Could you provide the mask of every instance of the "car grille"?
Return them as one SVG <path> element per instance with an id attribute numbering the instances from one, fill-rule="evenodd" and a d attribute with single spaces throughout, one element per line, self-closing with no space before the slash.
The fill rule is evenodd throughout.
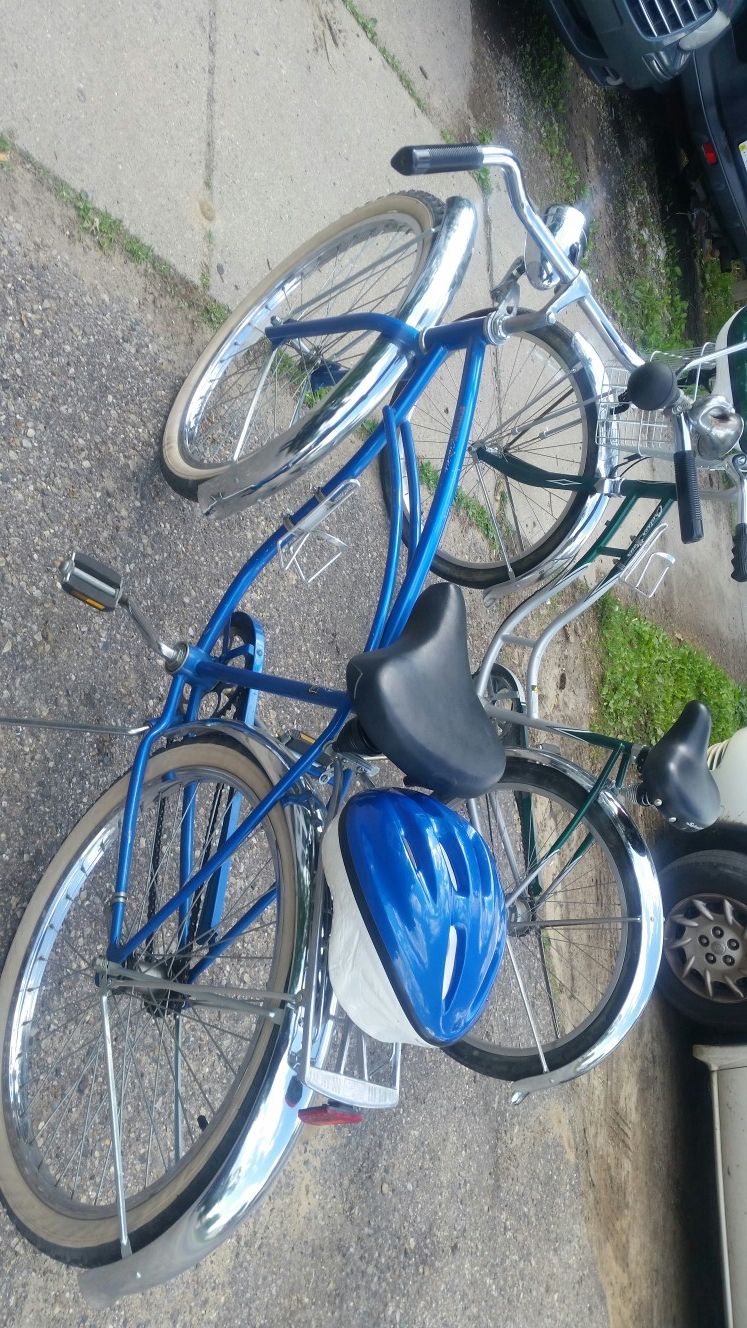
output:
<path id="1" fill-rule="evenodd" d="M 661 37 L 683 32 L 712 14 L 716 7 L 715 0 L 632 0 L 631 11 L 635 22 L 642 33 L 647 36 Z"/>

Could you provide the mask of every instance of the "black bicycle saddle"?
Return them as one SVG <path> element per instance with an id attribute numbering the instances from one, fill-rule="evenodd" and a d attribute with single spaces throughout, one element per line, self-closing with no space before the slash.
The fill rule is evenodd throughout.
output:
<path id="1" fill-rule="evenodd" d="M 479 797 L 495 785 L 505 770 L 504 748 L 477 695 L 468 660 L 465 602 L 460 588 L 443 582 L 422 592 L 402 633 L 391 646 L 354 656 L 347 665 L 347 684 L 360 727 L 373 750 L 383 753 L 406 774 L 411 782 L 447 798 Z"/>
<path id="2" fill-rule="evenodd" d="M 711 825 L 719 816 L 721 800 L 717 785 L 707 766 L 706 759 L 711 730 L 711 716 L 707 707 L 700 701 L 690 701 L 668 732 L 642 757 L 641 778 L 647 801 L 657 807 L 665 818 L 680 829 L 699 830 Z"/>

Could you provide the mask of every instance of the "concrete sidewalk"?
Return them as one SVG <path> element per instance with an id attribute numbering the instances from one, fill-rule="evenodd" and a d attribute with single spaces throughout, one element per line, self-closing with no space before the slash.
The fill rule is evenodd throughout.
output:
<path id="1" fill-rule="evenodd" d="M 194 281 L 207 272 L 213 294 L 232 305 L 264 272 L 320 227 L 372 197 L 408 186 L 387 165 L 392 154 L 404 141 L 438 142 L 456 117 L 448 93 L 450 69 L 455 71 L 453 102 L 462 102 L 472 62 L 469 8 L 460 0 L 426 0 L 418 6 L 420 58 L 431 69 L 435 121 L 425 116 L 341 0 L 259 0 L 249 7 L 241 0 L 184 0 L 177 8 L 154 0 L 115 0 L 105 8 L 89 0 L 62 0 L 52 8 L 45 0 L 0 0 L 6 75 L 0 125 L 41 162 L 111 213 Z M 482 237 L 458 307 L 476 307 L 487 297 L 485 244 Z M 480 202 L 480 189 L 469 176 L 429 178 L 426 188 L 443 196 L 459 191 Z M 383 10 L 385 32 L 401 39 L 395 5 L 372 5 Z M 519 236 L 512 216 L 500 228 L 507 255 Z M 407 39 L 407 67 L 419 68 L 415 51 Z"/>

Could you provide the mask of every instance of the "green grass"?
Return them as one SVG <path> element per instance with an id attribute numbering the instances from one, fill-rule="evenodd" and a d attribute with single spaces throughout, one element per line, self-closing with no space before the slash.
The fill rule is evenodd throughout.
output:
<path id="1" fill-rule="evenodd" d="M 204 322 L 214 330 L 217 330 L 227 319 L 231 311 L 230 306 L 212 298 L 209 298 L 204 300 L 200 308 L 200 314 Z"/>
<path id="2" fill-rule="evenodd" d="M 358 24 L 384 60 L 394 73 L 402 86 L 423 114 L 428 114 L 428 107 L 426 101 L 420 94 L 399 59 L 380 39 L 377 32 L 377 18 L 365 14 L 353 0 L 341 0 L 345 7 Z"/>
<path id="3" fill-rule="evenodd" d="M 622 291 L 616 288 L 606 291 L 606 297 L 616 317 L 637 345 L 646 351 L 661 350 L 676 350 L 688 344 L 687 323 L 688 305 L 681 293 L 680 285 L 682 273 L 676 261 L 673 239 L 668 237 L 663 258 L 649 256 L 647 268 Z"/>
<path id="4" fill-rule="evenodd" d="M 129 259 L 138 265 L 148 264 L 155 267 L 155 256 L 152 247 L 124 230 L 121 234 L 121 247 Z"/>
<path id="5" fill-rule="evenodd" d="M 676 241 L 672 233 L 664 236 L 665 256 L 639 251 L 637 258 L 638 276 L 622 290 L 615 288 L 604 293 L 615 315 L 631 338 L 645 351 L 662 350 L 680 350 L 694 339 L 688 331 L 688 301 L 682 296 L 682 271 L 676 260 Z M 704 257 L 698 260 L 702 306 L 702 324 L 698 339 L 712 339 L 735 310 L 734 286 L 742 274 L 738 269 L 722 274 L 718 258 Z"/>
<path id="6" fill-rule="evenodd" d="M 735 311 L 734 285 L 742 274 L 732 268 L 729 272 L 722 272 L 718 258 L 703 258 L 701 265 L 701 286 L 703 305 L 703 334 L 706 339 L 713 339 L 726 321 Z"/>
<path id="7" fill-rule="evenodd" d="M 530 93 L 536 118 L 533 128 L 540 144 L 548 158 L 558 187 L 567 201 L 574 202 L 580 191 L 580 180 L 572 154 L 568 147 L 567 113 L 570 93 L 568 71 L 570 58 L 561 44 L 549 19 L 538 13 L 533 26 L 531 44 L 524 44 L 519 61 L 520 71 Z"/>
<path id="8" fill-rule="evenodd" d="M 597 611 L 599 627 L 602 670 L 600 720 L 601 730 L 636 741 L 653 743 L 671 726 L 689 700 L 698 699 L 708 705 L 713 717 L 712 742 L 722 741 L 747 722 L 747 689 L 736 683 L 703 652 L 686 643 L 675 641 L 662 629 L 608 595 L 601 601 Z"/>
<path id="9" fill-rule="evenodd" d="M 10 139 L 0 132 L 0 167 L 6 167 L 9 163 L 9 159 L 13 145 Z"/>
<path id="10" fill-rule="evenodd" d="M 63 182 L 58 181 L 34 165 L 39 175 L 51 181 L 60 200 L 74 210 L 81 233 L 90 237 L 105 254 L 118 250 L 130 261 L 139 266 L 146 266 L 163 279 L 182 290 L 195 287 L 179 275 L 173 265 L 156 254 L 152 247 L 128 230 L 120 219 L 116 218 L 106 210 L 97 208 L 86 193 L 73 190 Z M 230 306 L 209 297 L 209 269 L 205 264 L 201 270 L 198 298 L 195 302 L 199 317 L 214 331 L 223 323 L 230 313 Z"/>
<path id="11" fill-rule="evenodd" d="M 77 215 L 81 231 L 92 236 L 103 252 L 110 252 L 120 239 L 124 230 L 123 223 L 107 211 L 96 208 L 86 193 L 71 191 L 64 185 L 60 191 L 60 196 L 73 207 Z"/>
<path id="12" fill-rule="evenodd" d="M 418 91 L 413 81 L 398 58 L 385 44 L 377 33 L 377 18 L 365 14 L 353 0 L 342 0 L 343 4 L 389 67 L 393 70 L 402 86 L 422 113 L 428 116 L 429 110 L 427 103 Z M 484 167 L 471 173 L 484 194 L 489 195 L 492 191 L 491 171 Z M 488 129 L 478 131 L 477 141 L 482 144 L 491 143 L 493 135 Z M 449 131 L 443 129 L 440 134 L 444 142 L 452 144 L 457 141 Z"/>
<path id="13" fill-rule="evenodd" d="M 326 385 L 319 388 L 307 391 L 304 395 L 303 402 L 308 409 L 312 409 L 325 399 L 332 389 L 332 385 Z"/>

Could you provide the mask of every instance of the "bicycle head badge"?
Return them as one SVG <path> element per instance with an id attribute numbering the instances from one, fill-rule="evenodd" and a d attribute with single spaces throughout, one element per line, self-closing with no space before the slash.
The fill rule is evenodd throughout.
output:
<path id="1" fill-rule="evenodd" d="M 333 989 L 345 1012 L 366 1034 L 381 1041 L 434 1045 L 448 1044 L 464 1036 L 478 1018 L 495 979 L 505 945 L 506 915 L 503 893 L 493 857 L 481 836 L 460 815 L 428 795 L 397 789 L 383 789 L 354 795 L 328 827 L 322 843 L 323 868 L 334 901 L 328 963 Z"/>

